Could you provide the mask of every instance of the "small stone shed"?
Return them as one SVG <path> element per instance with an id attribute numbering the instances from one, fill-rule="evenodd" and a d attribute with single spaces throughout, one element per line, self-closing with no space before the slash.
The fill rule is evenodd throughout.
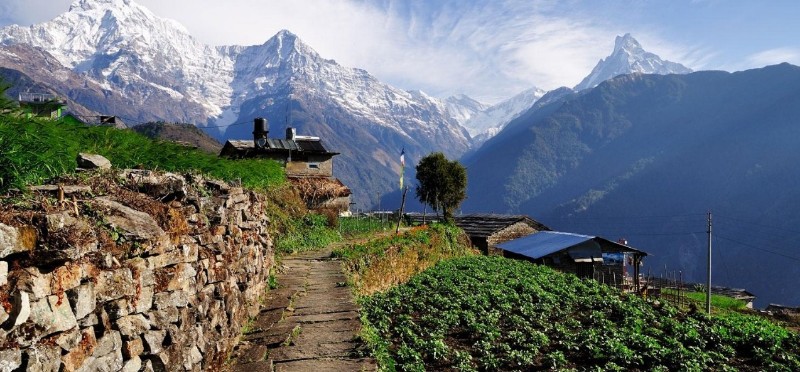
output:
<path id="1" fill-rule="evenodd" d="M 642 260 L 648 253 L 626 245 L 599 237 L 571 233 L 552 231 L 543 231 L 497 245 L 505 257 L 522 259 L 549 266 L 564 272 L 569 272 L 585 278 L 596 278 L 600 275 L 611 276 L 620 278 L 620 282 L 631 282 L 631 290 L 639 290 L 639 271 Z"/>
<path id="2" fill-rule="evenodd" d="M 258 158 L 272 159 L 284 165 L 287 177 L 298 191 L 310 209 L 333 209 L 340 213 L 349 212 L 351 190 L 333 175 L 333 157 L 340 154 L 328 150 L 323 144 L 319 137 L 297 135 L 295 128 L 287 127 L 285 138 L 270 138 L 267 120 L 263 118 L 255 118 L 254 123 L 253 140 L 227 140 L 220 153 L 220 156 L 235 159 Z"/>
<path id="3" fill-rule="evenodd" d="M 495 245 L 542 231 L 548 231 L 551 229 L 546 226 L 525 215 L 478 214 L 471 214 L 454 217 L 455 224 L 463 230 L 470 238 L 472 245 L 486 253 L 500 253 L 495 249 Z"/>

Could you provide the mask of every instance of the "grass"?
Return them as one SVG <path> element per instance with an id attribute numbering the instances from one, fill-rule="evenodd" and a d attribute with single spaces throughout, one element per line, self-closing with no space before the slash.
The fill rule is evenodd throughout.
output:
<path id="1" fill-rule="evenodd" d="M 118 168 L 141 168 L 177 172 L 193 172 L 228 181 L 240 181 L 243 186 L 258 190 L 266 190 L 287 183 L 281 164 L 270 160 L 229 160 L 191 148 L 167 142 L 154 141 L 130 130 L 121 130 L 109 127 L 90 126 L 68 119 L 54 121 L 42 119 L 27 119 L 9 115 L 0 115 L 0 192 L 13 188 L 23 189 L 28 185 L 41 183 L 58 176 L 73 173 L 76 167 L 76 157 L 79 152 L 93 153 L 105 156 Z"/>
<path id="2" fill-rule="evenodd" d="M 711 317 L 699 312 L 685 313 L 667 304 L 651 303 L 590 280 L 582 280 L 573 275 L 561 273 L 547 267 L 499 257 L 471 256 L 443 261 L 401 285 L 363 300 L 364 339 L 368 341 L 383 370 L 565 370 L 800 370 L 800 335 L 759 317 L 734 313 Z"/>
<path id="3" fill-rule="evenodd" d="M 723 295 L 711 294 L 711 305 L 713 309 L 731 311 L 746 310 L 746 304 L 744 301 Z M 682 295 L 687 299 L 692 302 L 700 308 L 705 308 L 706 297 L 706 293 L 691 291 L 689 292 L 683 292 Z M 670 296 L 678 296 L 678 291 L 671 289 L 663 289 L 662 294 Z"/>
<path id="4" fill-rule="evenodd" d="M 341 235 L 334 229 L 330 227 L 325 216 L 313 213 L 309 213 L 303 217 L 290 220 L 289 225 L 286 232 L 276 239 L 276 252 L 284 254 L 288 254 L 311 250 L 321 249 L 332 243 L 337 242 L 341 240 Z"/>
<path id="5" fill-rule="evenodd" d="M 456 226 L 441 224 L 434 224 L 429 227 L 418 227 L 398 235 L 392 235 L 375 239 L 362 243 L 352 243 L 334 250 L 333 255 L 342 259 L 344 268 L 350 283 L 358 295 L 365 295 L 384 290 L 408 280 L 414 275 L 442 260 L 477 253 L 470 248 L 466 235 Z"/>
<path id="6" fill-rule="evenodd" d="M 350 238 L 354 238 L 368 236 L 377 232 L 391 231 L 393 232 L 396 228 L 396 221 L 387 220 L 373 217 L 343 217 L 338 219 L 338 230 L 343 237 Z"/>

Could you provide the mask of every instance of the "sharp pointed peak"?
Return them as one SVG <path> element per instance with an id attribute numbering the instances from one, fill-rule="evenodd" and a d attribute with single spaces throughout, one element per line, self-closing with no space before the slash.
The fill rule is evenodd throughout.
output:
<path id="1" fill-rule="evenodd" d="M 630 33 L 627 33 L 622 36 L 616 36 L 615 41 L 614 53 L 615 53 L 623 49 L 628 51 L 635 50 L 639 50 L 643 49 L 641 45 Z"/>

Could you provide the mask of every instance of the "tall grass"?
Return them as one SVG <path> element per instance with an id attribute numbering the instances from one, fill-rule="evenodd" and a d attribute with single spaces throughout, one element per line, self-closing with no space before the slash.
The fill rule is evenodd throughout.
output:
<path id="1" fill-rule="evenodd" d="M 285 174 L 279 163 L 269 160 L 229 160 L 205 153 L 199 150 L 163 141 L 154 141 L 130 130 L 121 130 L 109 127 L 89 126 L 67 119 L 55 121 L 40 119 L 27 119 L 9 115 L 0 115 L 0 192 L 13 188 L 23 188 L 27 185 L 40 183 L 54 177 L 73 172 L 76 166 L 76 157 L 79 152 L 95 153 L 107 157 L 115 167 L 124 168 L 140 167 L 149 169 L 178 172 L 196 172 L 227 181 L 241 181 L 242 186 L 262 190 L 285 183 Z"/>

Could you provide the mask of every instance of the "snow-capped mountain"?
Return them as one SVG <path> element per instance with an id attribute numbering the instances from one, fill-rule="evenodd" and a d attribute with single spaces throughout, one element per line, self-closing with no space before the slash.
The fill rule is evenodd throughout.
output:
<path id="1" fill-rule="evenodd" d="M 475 115 L 488 109 L 491 106 L 483 103 L 463 94 L 447 97 L 444 102 L 451 117 L 455 119 L 462 126 Z"/>
<path id="2" fill-rule="evenodd" d="M 620 75 L 633 73 L 654 74 L 690 74 L 692 70 L 678 63 L 667 61 L 652 53 L 645 51 L 639 43 L 629 33 L 622 36 L 617 36 L 613 53 L 605 59 L 601 59 L 589 75 L 582 80 L 574 89 L 578 91 L 594 87 L 602 82 Z"/>
<path id="3" fill-rule="evenodd" d="M 160 120 L 191 123 L 201 126 L 223 128 L 213 134 L 222 139 L 252 137 L 250 124 L 255 116 L 267 116 L 273 129 L 293 125 L 300 133 L 322 136 L 327 146 L 343 154 L 336 161 L 345 170 L 338 176 L 351 186 L 362 206 L 374 201 L 397 184 L 398 153 L 405 147 L 407 159 L 418 158 L 432 151 L 442 151 L 452 158 L 461 155 L 470 145 L 469 135 L 450 115 L 446 103 L 418 91 L 409 92 L 384 84 L 363 70 L 341 66 L 334 61 L 323 58 L 291 32 L 282 31 L 261 45 L 212 47 L 199 42 L 175 21 L 161 18 L 131 0 L 77 0 L 70 6 L 69 11 L 48 22 L 26 27 L 14 25 L 0 29 L 0 46 L 19 58 L 23 47 L 61 63 L 60 74 L 41 73 L 52 70 L 40 58 L 14 66 L 27 75 L 53 81 L 68 75 L 93 89 L 91 95 L 77 95 L 66 85 L 61 93 L 92 110 L 106 114 L 126 114 L 128 122 Z M 103 95 L 116 97 L 114 106 L 103 101 Z"/>
<path id="4" fill-rule="evenodd" d="M 462 125 L 466 128 L 476 144 L 482 143 L 496 134 L 508 123 L 533 106 L 534 103 L 546 93 L 544 90 L 534 87 L 518 94 L 506 100 L 475 114 L 467 121 Z"/>

